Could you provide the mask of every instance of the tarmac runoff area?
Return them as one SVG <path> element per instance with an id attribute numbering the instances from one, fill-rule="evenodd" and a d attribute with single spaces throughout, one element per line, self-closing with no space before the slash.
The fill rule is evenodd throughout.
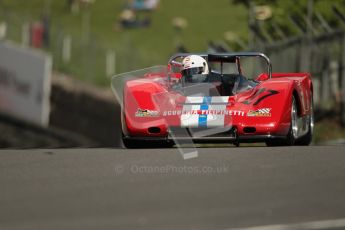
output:
<path id="1" fill-rule="evenodd" d="M 345 153 L 343 145 L 331 146 L 290 147 L 274 148 L 263 147 L 217 148 L 198 148 L 198 157 L 184 161 L 178 149 L 61 149 L 13 150 L 0 150 L 0 229 L 151 229 L 218 229 L 222 230 L 237 229 L 247 230 L 306 229 L 345 229 Z"/>

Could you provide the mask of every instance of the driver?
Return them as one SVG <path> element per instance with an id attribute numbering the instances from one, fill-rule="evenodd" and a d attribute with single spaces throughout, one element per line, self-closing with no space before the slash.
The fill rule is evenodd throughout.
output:
<path id="1" fill-rule="evenodd" d="M 209 73 L 209 70 L 207 62 L 204 58 L 198 55 L 190 55 L 186 57 L 185 57 L 182 62 L 182 72 L 181 70 L 182 77 L 182 81 L 188 83 L 199 83 L 204 81 Z"/>

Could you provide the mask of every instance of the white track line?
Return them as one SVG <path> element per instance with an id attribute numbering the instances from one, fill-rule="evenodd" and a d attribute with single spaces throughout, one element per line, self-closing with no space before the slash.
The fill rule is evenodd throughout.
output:
<path id="1" fill-rule="evenodd" d="M 225 229 L 228 230 L 313 230 L 324 229 L 341 228 L 345 228 L 345 219 L 333 219 L 335 220 L 330 220 L 316 221 L 300 223 L 290 224 L 269 225 L 265 226 L 261 226 L 242 228 L 237 228 Z"/>

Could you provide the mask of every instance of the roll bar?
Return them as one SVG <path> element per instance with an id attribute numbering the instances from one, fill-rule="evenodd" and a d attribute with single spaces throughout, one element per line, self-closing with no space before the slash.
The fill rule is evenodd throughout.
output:
<path id="1" fill-rule="evenodd" d="M 182 66 L 181 62 L 176 61 L 177 58 L 182 58 L 191 55 L 197 55 L 201 56 L 207 60 L 210 61 L 214 60 L 212 61 L 218 60 L 224 62 L 233 60 L 239 57 L 258 57 L 262 58 L 266 61 L 267 65 L 267 70 L 269 78 L 272 78 L 272 65 L 269 58 L 264 54 L 259 52 L 235 52 L 231 53 L 182 53 L 178 53 L 174 55 L 170 58 L 169 63 L 174 64 L 172 65 Z"/>

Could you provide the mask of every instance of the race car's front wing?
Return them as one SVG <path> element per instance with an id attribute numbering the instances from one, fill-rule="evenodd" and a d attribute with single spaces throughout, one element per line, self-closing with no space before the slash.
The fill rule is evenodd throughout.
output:
<path id="1" fill-rule="evenodd" d="M 252 134 L 238 135 L 237 128 L 232 128 L 224 132 L 215 132 L 213 134 L 211 129 L 208 134 L 206 129 L 205 131 L 186 129 L 178 128 L 176 129 L 169 129 L 169 135 L 165 136 L 131 136 L 125 135 L 122 139 L 126 139 L 139 141 L 162 142 L 162 141 L 179 143 L 188 141 L 192 141 L 195 143 L 247 143 L 264 142 L 268 140 L 275 139 L 284 139 L 287 137 L 285 136 L 266 134 L 260 135 L 256 134 Z"/>

